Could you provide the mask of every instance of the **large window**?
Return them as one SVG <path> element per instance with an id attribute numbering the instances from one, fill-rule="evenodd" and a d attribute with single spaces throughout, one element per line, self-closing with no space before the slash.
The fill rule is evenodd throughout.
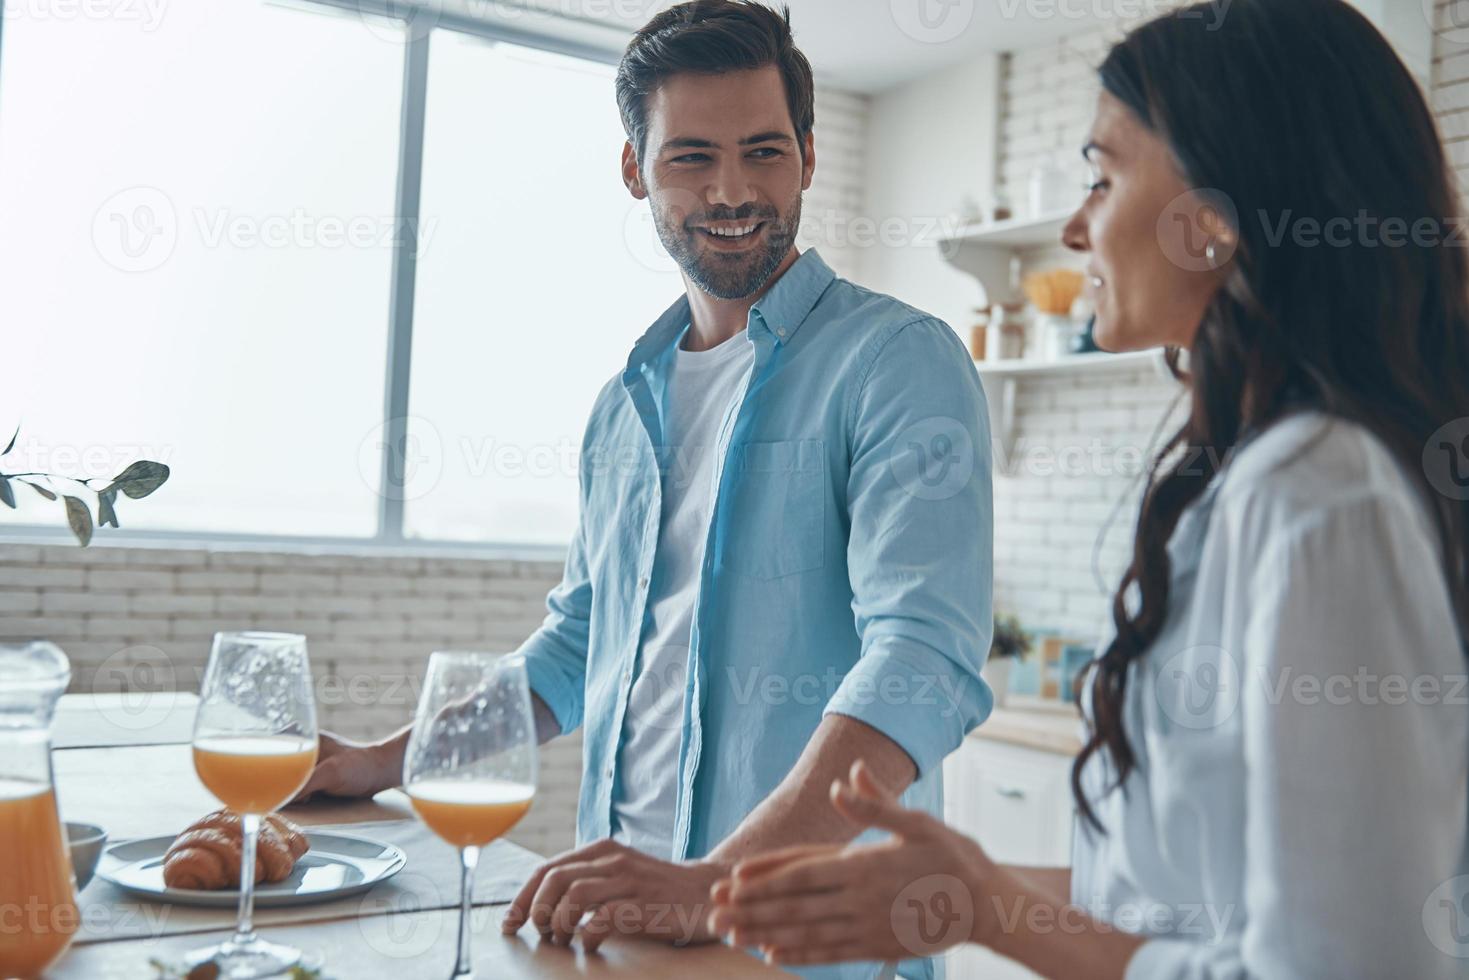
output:
<path id="1" fill-rule="evenodd" d="M 403 25 L 338 11 L 252 3 L 166 4 L 150 22 L 147 5 L 114 5 L 139 15 L 90 17 L 88 5 L 24 5 L 4 22 L 0 64 L 0 363 L 0 444 L 19 421 L 23 437 L 0 468 L 102 475 L 141 455 L 172 466 L 171 482 L 151 500 L 118 506 L 125 530 L 152 532 L 490 544 L 564 544 L 576 513 L 576 449 L 595 392 L 622 366 L 631 343 L 681 289 L 676 273 L 617 175 L 621 137 L 608 66 L 439 27 L 427 39 L 428 75 L 415 78 Z M 389 406 L 407 396 L 409 470 L 396 508 L 380 493 Z M 57 506 L 22 491 L 20 512 L 0 511 L 0 530 L 61 523 Z M 421 194 L 417 265 L 406 261 L 397 205 Z M 395 339 L 412 337 L 411 368 L 390 369 L 388 353 Z M 417 290 L 411 308 L 393 309 L 406 267 Z"/>
<path id="2" fill-rule="evenodd" d="M 429 75 L 421 220 L 426 244 L 419 257 L 409 446 L 444 461 L 437 473 L 427 462 L 405 484 L 407 533 L 414 538 L 566 542 L 576 524 L 576 462 L 584 424 L 599 389 L 624 366 L 632 344 L 682 289 L 671 259 L 657 252 L 646 205 L 632 200 L 621 182 L 619 160 L 624 137 L 612 93 L 612 68 L 506 44 L 488 45 L 473 37 L 442 33 L 433 38 Z"/>

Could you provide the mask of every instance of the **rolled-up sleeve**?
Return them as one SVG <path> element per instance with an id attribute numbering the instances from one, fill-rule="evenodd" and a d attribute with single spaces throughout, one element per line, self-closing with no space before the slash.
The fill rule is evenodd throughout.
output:
<path id="1" fill-rule="evenodd" d="M 889 737 L 913 759 L 920 776 L 934 769 L 991 710 L 993 696 L 980 676 L 992 635 L 992 458 L 986 403 L 977 372 L 956 335 L 940 320 L 922 319 L 897 327 L 876 345 L 849 411 L 851 469 L 847 488 L 850 525 L 848 556 L 855 622 L 861 641 L 861 658 L 845 677 L 824 710 L 858 719 Z"/>
<path id="2" fill-rule="evenodd" d="M 586 666 L 589 646 L 592 589 L 582 532 L 579 527 L 569 549 L 562 580 L 547 598 L 548 614 L 539 628 L 519 649 L 525 660 L 530 688 L 548 707 L 556 719 L 561 734 L 569 734 L 581 725 L 584 711 Z"/>

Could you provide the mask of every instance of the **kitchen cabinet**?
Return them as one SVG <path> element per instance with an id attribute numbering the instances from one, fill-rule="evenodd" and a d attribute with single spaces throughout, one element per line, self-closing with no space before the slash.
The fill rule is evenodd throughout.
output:
<path id="1" fill-rule="evenodd" d="M 1069 866 L 1073 809 L 1069 781 L 1071 754 L 1034 748 L 975 733 L 945 763 L 945 817 L 949 825 L 980 842 L 995 862 L 1043 866 Z M 947 964 L 949 980 L 1026 980 L 1035 976 L 1019 965 L 978 946 L 970 945 L 950 951 Z"/>

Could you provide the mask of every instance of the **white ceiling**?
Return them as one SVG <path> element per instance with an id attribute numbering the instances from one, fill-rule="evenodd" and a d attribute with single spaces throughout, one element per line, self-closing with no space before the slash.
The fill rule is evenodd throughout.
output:
<path id="1" fill-rule="evenodd" d="M 792 21 L 798 43 L 824 82 L 855 91 L 876 92 L 950 65 L 978 52 L 1008 50 L 1039 44 L 1088 29 L 1106 20 L 1098 11 L 1110 9 L 1111 4 L 1069 2 L 1065 0 L 787 0 L 792 10 Z M 672 5 L 672 0 L 509 0 L 519 4 L 613 26 L 630 33 L 659 10 Z"/>

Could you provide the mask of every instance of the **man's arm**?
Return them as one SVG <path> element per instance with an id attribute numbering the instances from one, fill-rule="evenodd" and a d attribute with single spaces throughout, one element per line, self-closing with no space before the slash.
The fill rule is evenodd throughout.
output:
<path id="1" fill-rule="evenodd" d="M 963 735 L 989 713 L 992 698 L 979 675 L 991 638 L 992 507 L 989 434 L 983 393 L 968 357 L 948 326 L 928 319 L 898 329 L 875 354 L 851 404 L 851 464 L 847 495 L 851 526 L 847 557 L 862 655 L 826 708 L 826 716 L 787 778 L 708 858 L 722 864 L 785 845 L 850 841 L 858 831 L 828 803 L 832 781 L 846 778 L 854 762 L 862 758 L 882 784 L 901 792 L 958 746 Z"/>
<path id="2" fill-rule="evenodd" d="M 710 888 L 740 858 L 789 846 L 839 846 L 858 832 L 829 802 L 830 784 L 863 757 L 877 776 L 892 787 L 906 787 L 935 768 L 991 709 L 992 698 L 979 673 L 990 645 L 992 548 L 991 455 L 983 392 L 966 353 L 949 327 L 928 318 L 894 328 L 871 355 L 850 405 L 851 467 L 847 490 L 850 531 L 847 560 L 861 654 L 826 707 L 826 715 L 785 780 L 703 859 L 671 864 L 607 840 L 561 855 L 539 868 L 512 903 L 503 928 L 515 932 L 529 920 L 554 942 L 567 942 L 579 931 L 586 949 L 593 950 L 615 927 L 685 942 L 713 939 L 706 926 Z M 652 909 L 680 910 L 679 928 L 656 930 Z M 581 915 L 595 909 L 578 931 Z"/>
<path id="3" fill-rule="evenodd" d="M 843 843 L 852 839 L 859 830 L 828 803 L 832 782 L 846 777 L 855 761 L 862 758 L 884 785 L 903 791 L 916 779 L 917 769 L 911 758 L 894 741 L 861 721 L 834 713 L 825 717 L 788 776 L 733 832 L 710 853 L 707 860 L 727 870 L 742 859 L 795 844 Z"/>

